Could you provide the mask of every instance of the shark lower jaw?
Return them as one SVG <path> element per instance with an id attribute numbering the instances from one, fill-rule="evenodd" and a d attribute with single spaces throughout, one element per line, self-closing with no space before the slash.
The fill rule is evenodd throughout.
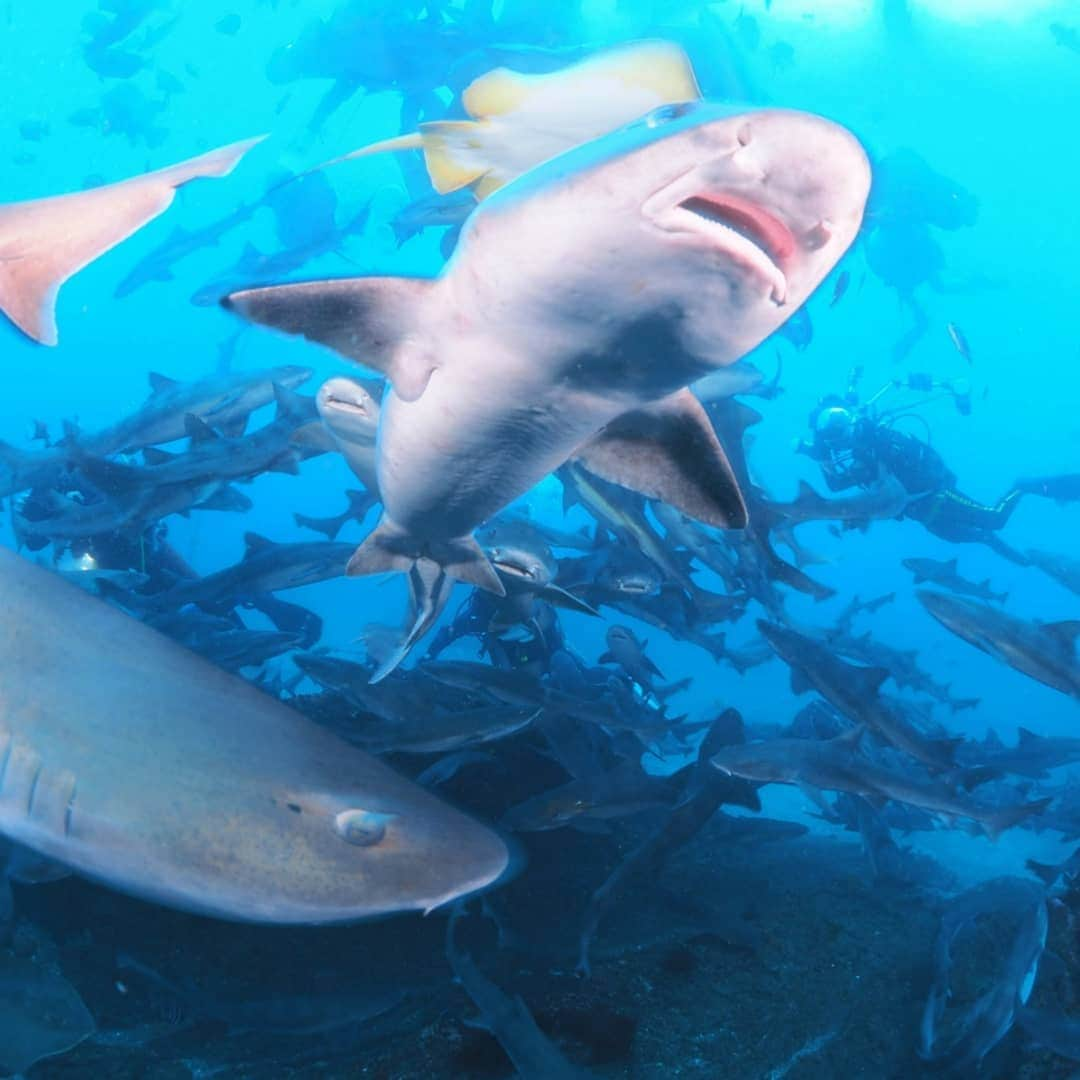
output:
<path id="1" fill-rule="evenodd" d="M 734 192 L 703 191 L 693 193 L 653 214 L 646 210 L 656 226 L 669 233 L 681 234 L 703 242 L 708 249 L 733 262 L 760 280 L 768 290 L 770 299 L 777 307 L 785 305 L 788 294 L 788 284 L 785 268 L 790 266 L 797 254 L 799 243 L 788 225 L 762 205 Z"/>

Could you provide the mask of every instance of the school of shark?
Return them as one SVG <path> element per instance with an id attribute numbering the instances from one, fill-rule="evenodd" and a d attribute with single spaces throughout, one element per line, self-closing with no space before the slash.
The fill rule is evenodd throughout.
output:
<path id="1" fill-rule="evenodd" d="M 213 100 L 234 141 L 210 142 L 198 126 L 165 127 L 206 73 L 193 50 L 182 70 L 164 61 L 195 16 L 167 0 L 102 0 L 71 27 L 98 98 L 67 118 L 66 183 L 33 163 L 62 134 L 59 118 L 22 120 L 19 180 L 0 204 L 0 299 L 10 395 L 0 418 L 0 1075 L 88 1077 L 692 1077 L 1065 1076 L 1080 1063 L 1080 740 L 1079 435 L 1057 457 L 1011 442 L 1005 492 L 984 501 L 978 451 L 930 429 L 972 423 L 994 402 L 978 382 L 995 341 L 939 312 L 1006 287 L 982 270 L 950 287 L 942 235 L 978 227 L 980 200 L 927 162 L 938 143 L 892 145 L 868 113 L 856 124 L 754 80 L 797 69 L 795 49 L 777 35 L 783 2 L 604 12 L 573 2 L 544 36 L 528 3 L 295 3 L 253 0 L 207 23 L 209 53 L 244 46 L 282 97 L 270 110 L 246 108 L 242 86 Z M 915 1 L 871 4 L 889 50 L 927 49 L 934 19 Z M 849 348 L 874 291 L 890 290 L 880 359 Z M 114 168 L 103 149 L 89 178 L 79 155 L 124 136 L 146 168 Z M 1052 21 L 1039 46 L 1074 66 L 1080 30 Z M 149 395 L 132 408 L 126 386 L 147 380 Z M 798 35 L 826 8 L 808 3 Z"/>

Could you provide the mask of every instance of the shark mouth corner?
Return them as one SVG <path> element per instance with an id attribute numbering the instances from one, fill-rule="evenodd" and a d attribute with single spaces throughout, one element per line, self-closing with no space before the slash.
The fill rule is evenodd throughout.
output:
<path id="1" fill-rule="evenodd" d="M 789 263 L 797 247 L 795 236 L 784 222 L 759 205 L 740 196 L 728 193 L 699 194 L 680 201 L 673 210 L 672 223 L 678 222 L 679 229 L 688 229 L 707 236 L 714 243 L 718 240 L 727 255 L 760 274 L 771 287 L 771 298 L 779 307 L 785 303 L 787 294 L 787 280 L 783 267 Z"/>

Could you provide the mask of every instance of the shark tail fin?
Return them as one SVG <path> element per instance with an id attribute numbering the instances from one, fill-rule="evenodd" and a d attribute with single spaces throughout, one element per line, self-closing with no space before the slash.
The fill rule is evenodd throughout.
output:
<path id="1" fill-rule="evenodd" d="M 505 590 L 494 568 L 473 536 L 466 536 L 433 542 L 419 541 L 397 526 L 383 518 L 373 531 L 355 551 L 345 571 L 350 577 L 390 572 L 410 572 L 419 558 L 424 558 L 440 567 L 447 577 L 491 592 L 499 596 L 505 596 Z"/>
<path id="2" fill-rule="evenodd" d="M 999 811 L 991 815 L 982 822 L 985 833 L 992 841 L 996 841 L 1001 833 L 1032 816 L 1043 812 L 1052 800 L 1050 796 Z"/>
<path id="3" fill-rule="evenodd" d="M 102 187 L 0 207 L 0 248 L 6 255 L 0 266 L 0 309 L 26 335 L 40 344 L 55 346 L 58 340 L 55 312 L 57 294 L 65 281 L 170 207 L 178 187 L 198 177 L 225 176 L 259 139 L 229 145 L 167 168 Z"/>

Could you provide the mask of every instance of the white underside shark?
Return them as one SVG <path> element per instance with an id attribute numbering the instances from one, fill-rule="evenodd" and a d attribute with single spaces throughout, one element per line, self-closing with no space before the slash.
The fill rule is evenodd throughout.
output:
<path id="1" fill-rule="evenodd" d="M 226 306 L 252 321 L 306 337 L 385 375 L 392 384 L 382 404 L 375 456 L 384 516 L 348 565 L 351 575 L 410 569 L 420 558 L 432 561 L 449 576 L 502 594 L 501 583 L 471 534 L 475 528 L 566 461 L 576 457 L 590 471 L 722 528 L 746 524 L 745 504 L 720 444 L 689 384 L 747 354 L 798 309 L 850 245 L 859 229 L 870 184 L 870 166 L 858 141 L 845 129 L 816 115 L 773 109 L 740 113 L 718 106 L 690 103 L 661 108 L 641 121 L 552 159 L 501 188 L 474 211 L 449 262 L 437 279 L 375 277 L 319 281 L 240 291 L 225 299 Z"/>

